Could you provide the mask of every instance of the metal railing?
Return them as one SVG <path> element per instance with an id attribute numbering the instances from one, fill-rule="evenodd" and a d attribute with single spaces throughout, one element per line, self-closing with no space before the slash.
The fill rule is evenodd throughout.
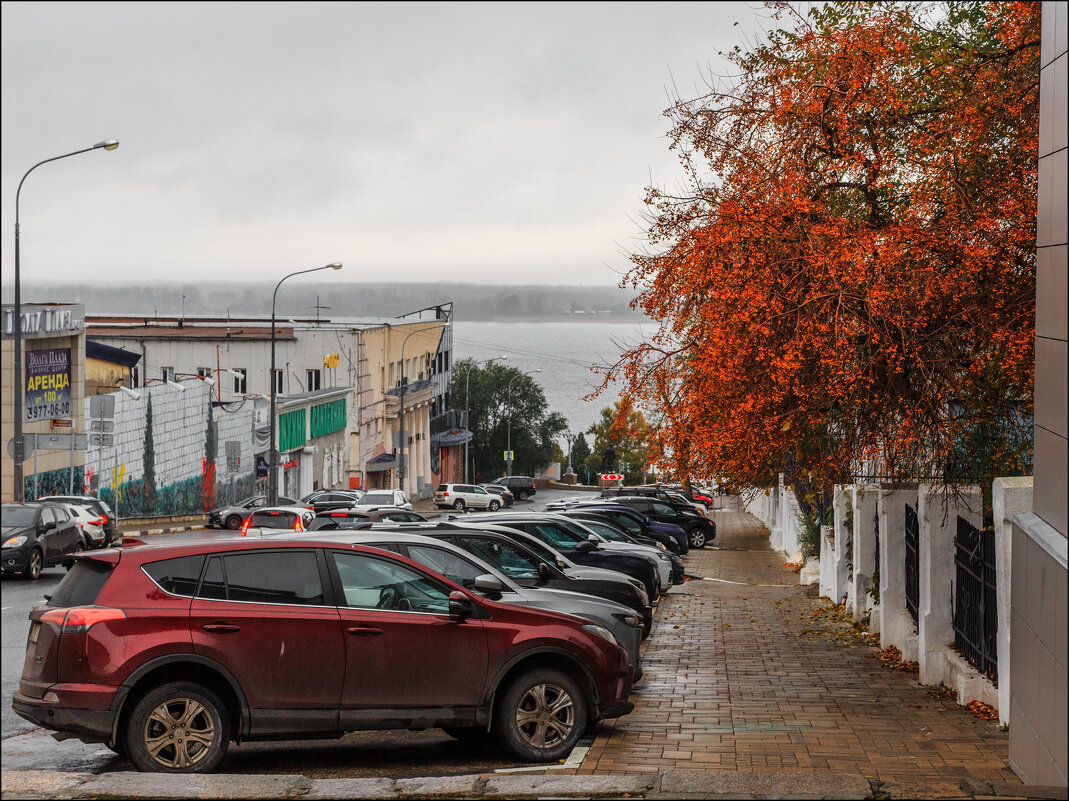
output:
<path id="1" fill-rule="evenodd" d="M 905 504 L 905 601 L 907 610 L 916 624 L 918 620 L 919 594 L 919 524 L 916 510 L 908 504 Z"/>
<path id="2" fill-rule="evenodd" d="M 997 615 L 994 531 L 987 529 L 981 531 L 959 515 L 955 540 L 955 576 L 953 625 L 955 636 L 955 648 L 978 670 L 997 684 Z"/>

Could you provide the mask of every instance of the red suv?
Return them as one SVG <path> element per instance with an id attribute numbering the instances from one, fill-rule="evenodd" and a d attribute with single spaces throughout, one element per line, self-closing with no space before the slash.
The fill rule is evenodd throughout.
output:
<path id="1" fill-rule="evenodd" d="M 399 555 L 378 548 L 290 539 L 144 545 L 81 555 L 45 606 L 34 607 L 22 676 L 12 709 L 28 721 L 124 752 L 141 771 L 210 772 L 218 767 L 231 741 L 318 738 L 366 729 L 442 727 L 457 738 L 491 731 L 518 760 L 555 762 L 569 752 L 590 723 L 630 712 L 631 667 L 626 654 L 607 630 L 576 617 L 493 602 Z"/>

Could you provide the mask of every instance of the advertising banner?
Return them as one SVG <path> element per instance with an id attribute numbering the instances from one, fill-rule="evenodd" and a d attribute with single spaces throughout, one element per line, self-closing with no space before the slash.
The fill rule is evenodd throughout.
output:
<path id="1" fill-rule="evenodd" d="M 25 422 L 31 422 L 72 416 L 71 393 L 71 348 L 59 349 L 31 350 L 25 352 Z"/>

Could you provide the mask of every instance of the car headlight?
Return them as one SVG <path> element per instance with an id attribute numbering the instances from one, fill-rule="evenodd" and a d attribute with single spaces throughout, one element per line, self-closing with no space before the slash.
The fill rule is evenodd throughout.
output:
<path id="1" fill-rule="evenodd" d="M 661 561 L 666 561 L 670 562 L 671 561 L 667 553 L 663 552 L 657 552 L 656 555 Z M 662 547 L 663 549 L 663 544 Z"/>
<path id="2" fill-rule="evenodd" d="M 658 545 L 662 550 L 667 551 L 667 547 L 662 543 L 658 543 Z"/>
<path id="3" fill-rule="evenodd" d="M 638 627 L 642 625 L 642 621 L 639 615 L 623 613 L 615 613 L 613 617 L 628 625 L 634 627 Z"/>
<path id="4" fill-rule="evenodd" d="M 599 625 L 593 624 L 582 625 L 583 630 L 601 637 L 614 645 L 620 646 L 618 642 L 611 632 L 607 629 Z"/>
<path id="5" fill-rule="evenodd" d="M 19 535 L 10 538 L 3 542 L 3 548 L 12 548 L 19 547 L 25 543 L 29 538 L 25 535 Z"/>

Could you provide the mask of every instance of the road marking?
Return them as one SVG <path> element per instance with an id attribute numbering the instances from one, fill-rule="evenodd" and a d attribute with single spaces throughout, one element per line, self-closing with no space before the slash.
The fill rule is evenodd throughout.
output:
<path id="1" fill-rule="evenodd" d="M 567 759 L 564 763 L 553 765 L 544 765 L 525 767 L 502 769 L 496 769 L 494 773 L 503 773 L 526 772 L 559 769 L 575 769 L 580 768 L 587 752 L 590 746 L 577 746 L 572 751 Z"/>

